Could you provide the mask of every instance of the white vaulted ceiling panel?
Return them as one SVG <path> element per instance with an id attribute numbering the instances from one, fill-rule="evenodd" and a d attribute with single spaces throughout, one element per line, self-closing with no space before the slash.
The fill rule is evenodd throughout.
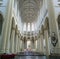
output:
<path id="1" fill-rule="evenodd" d="M 34 22 L 37 21 L 38 15 L 39 10 L 40 12 L 40 3 L 44 0 L 19 0 L 19 5 L 21 16 L 22 22 L 26 22 L 26 23 L 30 22 Z"/>

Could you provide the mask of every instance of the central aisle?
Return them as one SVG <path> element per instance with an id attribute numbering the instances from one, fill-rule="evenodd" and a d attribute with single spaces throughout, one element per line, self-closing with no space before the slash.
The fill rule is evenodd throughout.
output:
<path id="1" fill-rule="evenodd" d="M 46 56 L 16 56 L 15 59 L 46 59 Z"/>

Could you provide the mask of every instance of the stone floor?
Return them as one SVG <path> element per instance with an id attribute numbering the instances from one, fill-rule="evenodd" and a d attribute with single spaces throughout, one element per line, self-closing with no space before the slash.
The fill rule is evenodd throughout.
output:
<path id="1" fill-rule="evenodd" d="M 48 57 L 43 54 L 38 53 L 38 52 L 26 51 L 25 52 L 21 52 L 16 55 L 15 58 L 16 59 L 60 59 L 60 56 L 48 56 Z"/>
<path id="2" fill-rule="evenodd" d="M 1 58 L 0 59 L 60 59 L 60 55 L 51 55 L 47 57 L 46 55 L 38 53 L 38 52 L 26 51 L 27 52 L 22 52 L 18 53 L 15 55 L 10 56 L 12 55 L 5 55 L 1 56 Z M 15 57 L 11 57 L 13 56 L 14 56 Z"/>
<path id="3" fill-rule="evenodd" d="M 15 59 L 46 59 L 46 56 L 16 56 Z"/>
<path id="4" fill-rule="evenodd" d="M 16 57 L 15 55 L 15 59 L 46 59 L 46 56 L 39 54 L 41 53 L 29 51 L 24 51 L 26 52 L 20 52 Z"/>

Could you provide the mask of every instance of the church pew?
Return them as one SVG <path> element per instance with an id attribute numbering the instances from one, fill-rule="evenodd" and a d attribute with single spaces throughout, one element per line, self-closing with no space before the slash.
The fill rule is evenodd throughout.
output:
<path id="1" fill-rule="evenodd" d="M 1 57 L 1 59 L 12 59 L 17 55 L 15 54 L 2 54 Z"/>

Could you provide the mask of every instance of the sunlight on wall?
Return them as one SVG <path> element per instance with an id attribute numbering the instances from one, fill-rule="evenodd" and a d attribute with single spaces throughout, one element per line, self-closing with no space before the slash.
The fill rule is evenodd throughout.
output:
<path id="1" fill-rule="evenodd" d="M 30 31 L 30 23 L 28 23 L 28 31 Z"/>
<path id="2" fill-rule="evenodd" d="M 37 39 L 36 41 L 36 49 L 37 47 Z"/>
<path id="3" fill-rule="evenodd" d="M 26 31 L 26 23 L 24 23 L 23 30 L 24 31 Z"/>
<path id="4" fill-rule="evenodd" d="M 27 47 L 28 49 L 31 44 L 31 41 L 27 41 Z"/>

